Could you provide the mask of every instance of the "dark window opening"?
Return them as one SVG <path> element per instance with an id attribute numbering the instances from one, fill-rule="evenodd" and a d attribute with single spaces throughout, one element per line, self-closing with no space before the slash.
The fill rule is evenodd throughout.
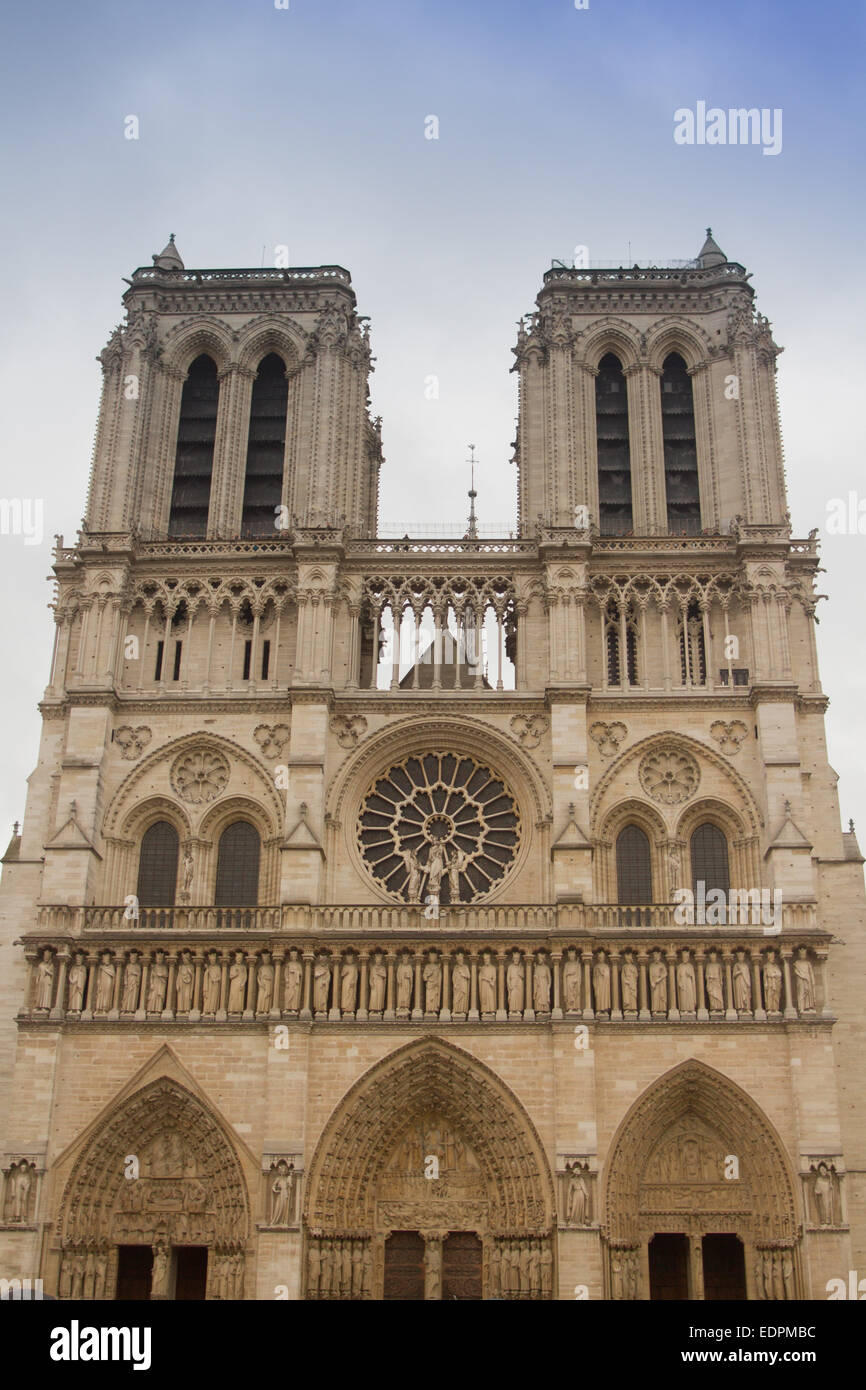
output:
<path id="1" fill-rule="evenodd" d="M 160 681 L 162 673 L 163 658 L 164 652 L 164 644 L 163 640 L 159 640 L 157 644 L 157 651 L 154 677 L 155 681 Z"/>
<path id="2" fill-rule="evenodd" d="M 243 671 L 242 680 L 249 680 L 250 676 L 252 647 L 252 642 L 248 639 L 244 644 Z"/>
<path id="3" fill-rule="evenodd" d="M 686 612 L 679 626 L 679 636 L 681 667 L 681 677 L 683 685 L 706 685 L 706 650 L 703 619 L 697 600 L 692 600 L 688 605 Z M 686 643 L 688 643 L 688 663 L 687 660 Z"/>
<path id="4" fill-rule="evenodd" d="M 629 825 L 622 830 L 617 839 L 616 846 L 617 887 L 619 904 L 628 905 L 648 904 L 652 902 L 652 879 L 650 845 L 648 838 L 642 829 L 635 825 Z"/>
<path id="5" fill-rule="evenodd" d="M 285 363 L 277 354 L 269 354 L 260 364 L 252 392 L 242 516 L 242 533 L 248 537 L 275 534 L 278 508 L 281 502 L 285 446 L 288 391 Z"/>
<path id="6" fill-rule="evenodd" d="M 678 1233 L 662 1233 L 653 1235 L 649 1245 L 650 1299 L 670 1301 L 689 1300 L 689 1240 L 687 1235 Z"/>
<path id="7" fill-rule="evenodd" d="M 270 656 L 270 640 L 263 640 L 261 674 L 262 681 L 268 679 Z"/>
<path id="8" fill-rule="evenodd" d="M 728 846 L 726 836 L 718 827 L 710 823 L 706 823 L 696 828 L 691 837 L 690 846 L 693 890 L 697 893 L 697 883 L 704 882 L 706 893 L 713 889 L 721 889 L 727 897 L 730 885 Z"/>
<path id="9" fill-rule="evenodd" d="M 596 379 L 596 416 L 599 504 L 599 527 L 602 535 L 620 535 L 632 532 L 633 525 L 629 430 L 626 381 L 618 358 L 609 352 L 601 361 Z"/>
<path id="10" fill-rule="evenodd" d="M 736 1301 L 745 1300 L 747 1296 L 744 1247 L 740 1239 L 734 1234 L 707 1234 L 702 1237 L 702 1256 L 704 1295 L 705 1301 Z"/>
<path id="11" fill-rule="evenodd" d="M 173 674 L 172 678 L 174 682 L 180 679 L 182 648 L 182 641 L 176 641 L 175 645 L 174 656 Z"/>
<path id="12" fill-rule="evenodd" d="M 208 355 L 202 355 L 191 364 L 182 395 L 169 523 L 169 537 L 204 536 L 207 530 L 219 394 L 219 384 L 216 365 Z"/>
<path id="13" fill-rule="evenodd" d="M 118 1246 L 118 1256 L 115 1301 L 144 1301 L 150 1298 L 152 1279 L 153 1248 L 148 1245 Z"/>
<path id="14" fill-rule="evenodd" d="M 700 533 L 701 522 L 696 440 L 692 385 L 685 362 L 678 353 L 669 355 L 663 366 L 661 403 L 668 532 L 672 534 L 696 535 Z"/>
<path id="15" fill-rule="evenodd" d="M 607 681 L 610 686 L 622 686 L 622 671 L 621 650 L 622 628 L 620 612 L 617 603 L 611 600 L 606 609 L 604 617 L 605 639 L 605 657 L 607 664 Z M 638 685 L 638 671 L 636 617 L 630 605 L 625 616 L 626 668 L 626 682 L 630 685 Z"/>
<path id="16" fill-rule="evenodd" d="M 254 827 L 247 822 L 239 821 L 227 827 L 220 838 L 218 852 L 215 897 L 215 905 L 232 907 L 257 905 L 260 855 L 260 837 Z"/>
<path id="17" fill-rule="evenodd" d="M 136 894 L 141 907 L 164 906 L 173 906 L 175 902 L 179 846 L 178 832 L 169 822 L 159 821 L 149 827 L 142 838 L 139 861 L 139 870 Z"/>

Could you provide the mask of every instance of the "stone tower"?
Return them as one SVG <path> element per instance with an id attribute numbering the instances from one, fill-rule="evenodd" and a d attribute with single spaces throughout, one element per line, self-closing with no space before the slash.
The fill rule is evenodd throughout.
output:
<path id="1" fill-rule="evenodd" d="M 56 548 L 55 648 L 24 820 L 3 858 L 0 1002 L 3 1268 L 64 1297 L 473 1298 L 827 1297 L 827 1284 L 866 1264 L 866 1116 L 857 1082 L 864 947 L 863 862 L 852 830 L 842 832 L 815 651 L 817 543 L 790 538 L 775 384 L 777 348 L 741 264 L 729 262 L 709 233 L 698 259 L 669 268 L 551 269 L 519 333 L 518 538 L 377 539 L 380 426 L 368 413 L 369 342 L 345 269 L 187 270 L 173 242 L 128 281 L 125 319 L 101 354 L 104 382 L 85 523 L 75 545 Z"/>

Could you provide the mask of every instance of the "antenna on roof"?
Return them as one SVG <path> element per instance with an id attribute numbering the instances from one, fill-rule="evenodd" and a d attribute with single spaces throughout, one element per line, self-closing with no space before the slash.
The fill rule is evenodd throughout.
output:
<path id="1" fill-rule="evenodd" d="M 470 499 L 470 511 L 468 521 L 468 528 L 464 539 L 478 539 L 477 520 L 475 506 L 476 493 L 474 480 L 475 460 L 475 444 L 469 444 L 470 458 L 467 462 L 471 464 L 471 485 L 468 495 Z"/>

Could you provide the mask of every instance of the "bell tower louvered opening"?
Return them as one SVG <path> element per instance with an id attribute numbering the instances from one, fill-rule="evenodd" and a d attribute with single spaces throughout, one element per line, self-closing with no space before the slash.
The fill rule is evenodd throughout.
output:
<path id="1" fill-rule="evenodd" d="M 679 354 L 668 355 L 663 366 L 661 402 L 668 531 L 673 534 L 700 534 L 701 522 L 696 440 L 692 385 L 685 362 Z"/>
<path id="2" fill-rule="evenodd" d="M 261 361 L 252 392 L 242 518 L 242 535 L 247 536 L 274 535 L 277 519 L 277 509 L 281 502 L 286 430 L 288 387 L 285 364 L 277 354 L 270 354 Z"/>
<path id="3" fill-rule="evenodd" d="M 601 361 L 596 379 L 596 414 L 600 532 L 604 535 L 621 535 L 632 532 L 633 522 L 629 431 L 626 381 L 618 358 L 610 352 Z"/>
<path id="4" fill-rule="evenodd" d="M 191 364 L 182 394 L 174 477 L 169 523 L 169 537 L 205 537 L 207 530 L 219 394 L 219 384 L 216 365 L 208 355 L 201 355 Z"/>

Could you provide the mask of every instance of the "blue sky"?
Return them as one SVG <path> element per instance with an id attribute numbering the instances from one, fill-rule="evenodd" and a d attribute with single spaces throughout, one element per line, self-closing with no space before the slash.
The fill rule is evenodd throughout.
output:
<path id="1" fill-rule="evenodd" d="M 511 353 L 517 317 L 531 308 L 545 269 L 584 243 L 594 261 L 616 264 L 693 257 L 709 224 L 726 253 L 752 270 L 759 303 L 784 347 L 779 379 L 791 511 L 797 533 L 824 526 L 828 499 L 855 489 L 864 497 L 861 387 L 864 12 L 856 4 L 746 3 L 694 7 L 596 0 L 579 12 L 571 0 L 491 4 L 290 0 L 288 12 L 266 0 L 153 2 L 145 7 L 50 3 L 7 10 L 2 22 L 2 169 L 5 215 L 0 231 L 6 328 L 0 347 L 0 495 L 44 497 L 46 539 L 40 547 L 0 535 L 0 574 L 15 602 L 3 606 L 0 637 L 15 674 L 3 691 L 5 775 L 0 791 L 0 840 L 23 808 L 24 779 L 36 761 L 37 703 L 47 679 L 52 629 L 45 583 L 54 531 L 73 539 L 83 508 L 99 391 L 98 352 L 121 315 L 122 276 L 151 259 L 173 231 L 188 266 L 273 264 L 275 246 L 287 243 L 292 265 L 339 263 L 351 270 L 361 312 L 372 318 L 374 410 L 384 418 L 383 522 L 463 521 L 469 440 L 477 446 L 479 507 L 483 522 L 513 517 L 514 473 L 508 462 L 517 403 Z M 824 537 L 819 653 L 831 707 L 827 729 L 845 817 L 866 814 L 866 683 L 861 626 L 865 537 Z M 758 147 L 681 147 L 673 141 L 673 112 L 697 103 L 783 109 L 783 152 L 767 158 Z M 138 116 L 140 139 L 124 139 L 124 117 Z M 428 114 L 439 119 L 439 140 L 423 138 Z M 425 399 L 425 380 L 439 376 L 439 400 Z"/>

